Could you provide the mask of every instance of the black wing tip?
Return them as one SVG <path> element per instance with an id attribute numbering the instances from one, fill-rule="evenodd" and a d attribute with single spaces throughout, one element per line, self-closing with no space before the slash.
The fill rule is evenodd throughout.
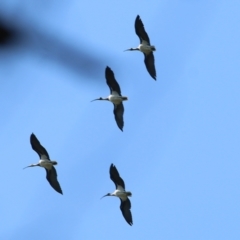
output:
<path id="1" fill-rule="evenodd" d="M 133 222 L 128 222 L 127 220 L 127 222 L 131 227 L 133 224 Z"/>
<path id="2" fill-rule="evenodd" d="M 59 189 L 57 191 L 61 194 L 63 195 L 63 192 L 59 184 Z"/>
<path id="3" fill-rule="evenodd" d="M 108 71 L 112 71 L 110 67 L 108 66 L 107 65 L 105 70 Z"/>
<path id="4" fill-rule="evenodd" d="M 53 185 L 49 182 L 52 187 L 55 191 L 63 195 L 63 192 L 60 186 L 58 182 L 58 184 L 59 186 L 52 186 Z"/>
<path id="5" fill-rule="evenodd" d="M 32 146 L 34 143 L 40 142 L 39 141 L 34 133 L 31 133 L 30 138 L 30 142 Z"/>
<path id="6" fill-rule="evenodd" d="M 33 133 L 31 133 L 30 138 L 36 138 L 36 135 Z"/>
<path id="7" fill-rule="evenodd" d="M 35 134 L 33 133 L 32 132 L 30 136 L 30 140 L 31 144 L 33 142 L 39 142 L 39 141 Z"/>
<path id="8" fill-rule="evenodd" d="M 111 177 L 111 174 L 114 168 L 116 168 L 114 164 L 112 163 L 110 166 L 109 171 Z"/>
<path id="9" fill-rule="evenodd" d="M 107 79 L 107 75 L 109 77 L 113 75 L 114 75 L 113 71 L 108 65 L 105 70 L 105 76 Z"/>
<path id="10" fill-rule="evenodd" d="M 137 23 L 138 21 L 142 26 L 143 24 L 143 23 L 141 19 L 140 15 L 137 15 L 135 22 Z"/>
<path id="11" fill-rule="evenodd" d="M 117 167 L 112 163 L 111 162 L 110 169 L 115 168 Z"/>
<path id="12" fill-rule="evenodd" d="M 110 174 L 114 172 L 111 171 L 117 171 L 118 175 L 119 174 L 117 168 L 115 167 L 117 166 L 112 163 L 110 166 Z"/>
<path id="13" fill-rule="evenodd" d="M 157 80 L 156 75 L 152 73 L 147 69 L 149 73 L 150 76 L 156 81 Z"/>
<path id="14" fill-rule="evenodd" d="M 63 195 L 63 193 L 61 189 L 55 189 L 54 187 L 54 190 L 62 195 Z"/>

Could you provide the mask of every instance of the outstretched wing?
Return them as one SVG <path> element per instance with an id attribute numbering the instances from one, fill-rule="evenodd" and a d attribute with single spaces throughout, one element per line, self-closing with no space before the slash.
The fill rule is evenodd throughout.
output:
<path id="1" fill-rule="evenodd" d="M 108 85 L 110 90 L 110 95 L 112 92 L 113 91 L 117 92 L 121 97 L 121 90 L 119 85 L 115 78 L 113 71 L 107 66 L 105 71 L 105 75 L 106 81 Z"/>
<path id="2" fill-rule="evenodd" d="M 144 60 L 146 68 L 147 68 L 147 70 L 151 76 L 152 78 L 156 80 L 156 72 L 155 68 L 154 57 L 153 52 L 151 52 L 147 54 L 144 54 L 145 58 Z"/>
<path id="3" fill-rule="evenodd" d="M 143 24 L 141 19 L 139 15 L 137 15 L 135 22 L 135 31 L 138 36 L 140 40 L 140 43 L 142 43 L 142 41 L 146 41 L 150 46 L 150 40 L 147 33 L 146 32 Z"/>
<path id="4" fill-rule="evenodd" d="M 57 173 L 55 168 L 54 167 L 53 165 L 51 169 L 51 170 L 46 169 L 46 173 L 47 173 L 46 177 L 48 181 L 53 188 L 54 189 L 58 192 L 58 193 L 63 194 L 62 190 L 59 183 L 57 179 Z"/>
<path id="5" fill-rule="evenodd" d="M 124 122 L 123 118 L 124 110 L 124 108 L 122 101 L 121 103 L 116 105 L 115 103 L 114 106 L 114 111 L 113 111 L 115 118 L 117 124 L 120 130 L 123 131 Z"/>
<path id="6" fill-rule="evenodd" d="M 131 208 L 131 203 L 128 197 L 124 202 L 121 198 L 120 201 L 121 199 L 121 203 L 120 208 L 125 219 L 127 223 L 131 226 L 133 225 L 132 215 L 130 210 Z"/>
<path id="7" fill-rule="evenodd" d="M 40 143 L 36 136 L 32 133 L 30 137 L 30 142 L 33 150 L 39 155 L 40 159 L 43 158 L 45 158 L 50 159 L 50 158 L 47 151 L 46 150 Z"/>
<path id="8" fill-rule="evenodd" d="M 118 185 L 122 187 L 124 189 L 125 189 L 125 185 L 123 180 L 120 176 L 117 169 L 114 164 L 111 164 L 110 168 L 109 172 L 110 170 L 110 177 L 111 179 L 114 183 L 116 187 L 117 190 Z"/>

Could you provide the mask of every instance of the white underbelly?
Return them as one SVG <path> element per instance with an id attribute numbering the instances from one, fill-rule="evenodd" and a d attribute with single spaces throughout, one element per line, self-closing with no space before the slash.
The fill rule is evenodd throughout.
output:
<path id="1" fill-rule="evenodd" d="M 126 200 L 127 198 L 126 192 L 124 191 L 125 192 L 117 190 L 116 189 L 116 193 L 115 191 L 117 197 L 121 198 L 122 200 Z"/>
<path id="2" fill-rule="evenodd" d="M 150 53 L 152 51 L 151 46 L 147 45 L 144 45 L 140 44 L 139 47 L 140 51 L 144 53 Z"/>
<path id="3" fill-rule="evenodd" d="M 109 97 L 109 101 L 110 101 L 115 104 L 119 104 L 123 101 L 122 100 L 121 96 L 117 96 L 111 95 Z"/>
<path id="4" fill-rule="evenodd" d="M 52 163 L 50 161 L 46 160 L 40 160 L 39 162 L 40 166 L 45 168 L 50 169 L 52 168 Z"/>

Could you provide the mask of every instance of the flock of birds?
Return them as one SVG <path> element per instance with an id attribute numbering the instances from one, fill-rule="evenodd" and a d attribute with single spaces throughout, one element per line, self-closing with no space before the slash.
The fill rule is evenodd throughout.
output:
<path id="1" fill-rule="evenodd" d="M 63 194 L 61 187 L 57 179 L 57 173 L 54 165 L 57 165 L 57 162 L 51 160 L 47 151 L 41 144 L 35 135 L 32 133 L 30 137 L 30 142 L 33 150 L 36 151 L 39 156 L 40 160 L 37 164 L 32 164 L 24 168 L 39 166 L 45 168 L 46 172 L 46 177 L 48 181 L 54 190 L 61 194 Z M 118 83 L 115 78 L 113 71 L 107 66 L 105 72 L 106 82 L 110 89 L 110 95 L 106 98 L 101 97 L 93 100 L 106 100 L 112 102 L 114 105 L 114 113 L 116 122 L 120 130 L 123 131 L 124 121 L 123 122 L 124 107 L 122 102 L 128 99 L 126 96 L 122 96 L 120 87 Z M 111 196 L 119 197 L 121 202 L 120 209 L 126 221 L 129 225 L 133 225 L 132 215 L 130 210 L 131 208 L 131 203 L 128 197 L 132 196 L 131 192 L 125 190 L 125 184 L 123 180 L 120 176 L 118 171 L 115 165 L 111 164 L 109 169 L 110 175 L 110 179 L 114 182 L 116 189 L 113 193 L 108 193 L 102 197 Z M 156 80 L 156 72 L 154 62 L 154 58 L 153 51 L 156 51 L 155 47 L 150 45 L 150 41 L 148 35 L 145 30 L 142 22 L 138 14 L 135 21 L 135 31 L 138 36 L 140 40 L 140 45 L 136 48 L 131 48 L 124 51 L 134 51 L 134 50 L 143 52 L 144 56 L 144 60 L 147 70 L 152 78 Z"/>

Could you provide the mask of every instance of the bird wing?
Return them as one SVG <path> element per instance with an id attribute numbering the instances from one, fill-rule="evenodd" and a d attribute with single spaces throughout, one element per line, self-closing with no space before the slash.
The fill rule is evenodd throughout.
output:
<path id="1" fill-rule="evenodd" d="M 124 122 L 123 118 L 124 110 L 124 108 L 122 101 L 121 103 L 116 105 L 117 104 L 114 104 L 114 108 L 113 113 L 114 113 L 116 122 L 120 130 L 123 131 Z"/>
<path id="2" fill-rule="evenodd" d="M 137 15 L 135 22 L 135 31 L 138 36 L 140 40 L 140 42 L 141 44 L 143 40 L 147 42 L 150 46 L 150 40 L 147 33 L 146 32 L 143 24 L 141 19 L 139 15 Z"/>
<path id="3" fill-rule="evenodd" d="M 50 158 L 48 152 L 46 150 L 40 143 L 36 136 L 32 133 L 30 137 L 30 142 L 33 150 L 39 155 L 40 159 L 43 159 L 44 158 L 49 160 Z"/>
<path id="4" fill-rule="evenodd" d="M 111 94 L 112 92 L 113 91 L 117 92 L 121 97 L 121 90 L 119 85 L 115 78 L 113 71 L 107 66 L 105 71 L 105 75 L 106 81 L 109 87 L 110 91 Z"/>
<path id="5" fill-rule="evenodd" d="M 123 180 L 120 176 L 116 167 L 114 164 L 111 164 L 110 169 L 110 177 L 112 181 L 113 181 L 116 187 L 117 190 L 118 186 L 120 186 L 124 189 L 125 189 L 125 185 Z"/>
<path id="6" fill-rule="evenodd" d="M 123 216 L 128 224 L 131 226 L 133 225 L 132 216 L 130 209 L 131 209 L 131 203 L 128 197 L 127 199 L 123 201 L 124 200 L 120 199 L 121 201 L 120 208 L 122 212 Z"/>
<path id="7" fill-rule="evenodd" d="M 53 165 L 52 168 L 50 170 L 46 169 L 46 173 L 47 173 L 46 177 L 51 186 L 55 189 L 58 193 L 63 194 L 62 190 L 59 183 L 57 179 L 57 173 L 55 168 L 54 167 Z"/>
<path id="8" fill-rule="evenodd" d="M 147 54 L 143 54 L 145 55 L 145 60 L 144 58 L 145 65 L 147 69 L 147 70 L 151 76 L 152 78 L 156 80 L 156 73 L 154 61 L 154 57 L 153 52 L 151 52 Z"/>

